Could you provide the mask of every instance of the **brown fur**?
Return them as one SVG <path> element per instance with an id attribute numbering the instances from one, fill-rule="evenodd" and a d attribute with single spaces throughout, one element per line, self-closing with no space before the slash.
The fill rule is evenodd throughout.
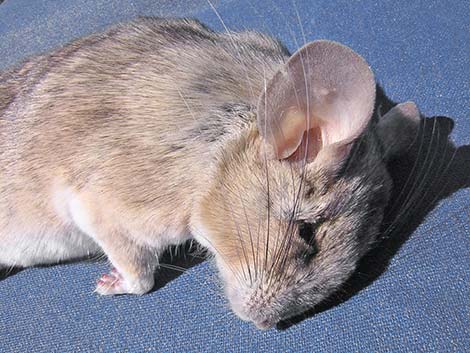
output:
<path id="1" fill-rule="evenodd" d="M 305 165 L 299 160 L 276 160 L 266 151 L 270 149 L 257 125 L 258 101 L 271 77 L 279 77 L 290 54 L 276 40 L 254 32 L 218 34 L 195 21 L 143 18 L 76 41 L 51 53 L 30 59 L 17 68 L 0 74 L 0 266 L 29 266 L 41 263 L 52 263 L 103 251 L 125 279 L 125 287 L 113 291 L 98 287 L 100 294 L 125 293 L 144 293 L 151 289 L 158 255 L 171 244 L 180 244 L 192 236 L 213 252 L 225 283 L 230 302 L 239 316 L 265 328 L 319 301 L 337 288 L 353 271 L 358 260 L 374 241 L 391 185 L 383 163 L 384 154 L 373 125 L 360 125 L 346 147 L 329 146 L 315 150 L 319 157 Z M 313 246 L 298 236 L 299 222 L 318 222 L 316 241 L 320 252 L 311 262 L 303 256 Z M 324 43 L 334 53 L 339 45 Z M 351 58 L 358 61 L 356 54 L 350 51 Z"/>

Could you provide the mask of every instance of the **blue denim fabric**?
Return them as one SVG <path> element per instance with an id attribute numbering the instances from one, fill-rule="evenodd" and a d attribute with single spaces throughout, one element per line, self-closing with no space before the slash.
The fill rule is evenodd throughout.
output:
<path id="1" fill-rule="evenodd" d="M 220 352 L 224 351 L 309 352 L 460 352 L 470 351 L 470 220 L 469 162 L 470 118 L 468 114 L 470 75 L 470 1 L 412 1 L 300 0 L 214 1 L 214 5 L 230 29 L 252 28 L 278 36 L 292 51 L 300 46 L 306 40 L 325 38 L 339 41 L 353 48 L 367 59 L 388 96 L 395 101 L 414 100 L 427 117 L 424 129 L 433 136 L 421 141 L 421 165 L 407 184 L 409 161 L 397 161 L 390 166 L 399 187 L 405 190 L 395 201 L 390 213 L 400 213 L 393 225 L 383 227 L 392 231 L 389 239 L 366 259 L 343 297 L 314 315 L 283 330 L 258 331 L 251 325 L 237 319 L 228 311 L 214 268 L 207 262 L 199 263 L 180 275 L 162 271 L 173 280 L 159 279 L 160 288 L 145 296 L 100 297 L 92 293 L 96 278 L 107 270 L 106 262 L 86 262 L 43 268 L 27 269 L 0 281 L 0 352 Z M 196 17 L 218 30 L 224 30 L 208 1 L 134 0 L 75 0 L 71 1 L 7 0 L 0 5 L 0 68 L 5 68 L 32 54 L 48 50 L 79 36 L 98 30 L 111 23 L 143 15 Z M 454 127 L 450 137 L 457 147 L 447 142 L 453 120 Z M 414 190 L 412 199 L 407 199 L 410 190 Z"/>

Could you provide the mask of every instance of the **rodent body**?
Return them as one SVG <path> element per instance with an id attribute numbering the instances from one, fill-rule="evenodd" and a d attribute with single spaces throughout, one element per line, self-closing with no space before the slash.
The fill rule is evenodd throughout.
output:
<path id="1" fill-rule="evenodd" d="M 0 147 L 2 166 L 1 183 L 2 239 L 9 235 L 16 240 L 13 249 L 4 245 L 1 260 L 11 257 L 10 264 L 28 266 L 44 262 L 55 262 L 96 250 L 96 246 L 78 237 L 70 237 L 70 232 L 94 234 L 96 223 L 105 222 L 125 232 L 135 242 L 158 249 L 188 239 L 191 212 L 198 194 L 207 187 L 216 151 L 224 134 L 236 133 L 247 121 L 232 121 L 240 106 L 244 105 L 240 114 L 247 114 L 261 92 L 260 69 L 246 64 L 255 58 L 256 48 L 251 52 L 235 53 L 231 41 L 239 39 L 210 32 L 196 22 L 170 21 L 157 21 L 149 19 L 116 27 L 108 32 L 81 40 L 54 53 L 30 61 L 19 71 L 4 74 L 2 79 L 7 98 L 3 98 Z M 263 44 L 276 53 L 278 64 L 286 55 L 267 40 Z M 254 97 L 245 83 L 235 79 L 251 75 L 257 85 L 252 84 Z M 30 248 L 29 255 L 17 251 L 17 238 L 24 237 L 25 247 Z M 51 250 L 49 257 L 37 248 L 46 249 L 54 243 L 51 238 L 57 239 L 58 249 Z M 24 82 L 18 82 L 18 76 L 27 75 L 28 93 L 24 93 Z"/>
<path id="2" fill-rule="evenodd" d="M 270 158 L 262 158 L 268 136 L 259 129 L 260 97 L 270 92 L 266 85 L 289 60 L 290 55 L 282 45 L 267 36 L 252 32 L 222 34 L 211 31 L 196 21 L 143 18 L 76 41 L 51 53 L 30 59 L 17 68 L 0 74 L 0 266 L 29 266 L 66 260 L 104 252 L 117 270 L 101 278 L 97 287 L 99 294 L 144 293 L 152 288 L 159 255 L 170 245 L 183 243 L 193 236 L 214 254 L 224 281 L 242 281 L 250 277 L 249 285 L 226 289 L 232 305 L 239 316 L 252 321 L 260 327 L 267 327 L 299 310 L 290 302 L 274 313 L 253 304 L 253 298 L 263 297 L 261 302 L 266 304 L 265 294 L 246 292 L 255 287 L 255 272 L 279 271 L 274 256 L 279 248 L 292 256 L 306 245 L 301 239 L 289 237 L 290 247 L 280 247 L 281 238 L 266 244 L 266 235 L 253 247 L 253 234 L 266 233 L 267 228 L 282 234 L 293 221 L 265 226 L 266 211 L 274 204 L 267 216 L 279 219 L 289 210 L 294 214 L 319 213 L 320 209 L 341 212 L 341 201 L 337 201 L 338 210 L 332 210 L 332 204 L 356 189 L 359 202 L 386 204 L 391 184 L 380 157 L 383 145 L 379 140 L 381 134 L 362 126 L 361 135 L 365 145 L 352 148 L 355 153 L 345 152 L 351 165 L 354 156 L 373 155 L 366 164 L 377 169 L 370 178 L 356 178 L 364 167 L 348 166 L 348 178 L 330 187 L 329 173 L 338 174 L 338 170 L 320 164 L 328 155 L 313 158 L 317 166 L 306 172 L 292 172 L 293 162 L 271 156 L 282 149 L 290 156 L 295 148 L 285 150 L 282 144 L 271 150 Z M 349 221 L 349 225 L 371 235 L 364 240 L 345 244 L 353 259 L 343 274 L 333 281 L 338 285 L 348 277 L 357 261 L 375 239 L 378 223 L 374 222 L 366 231 L 362 223 Z M 304 207 L 287 207 L 295 198 L 290 199 L 306 178 L 319 193 L 321 201 Z M 322 279 L 315 287 L 322 288 L 320 298 L 330 293 L 334 284 Z M 299 188 L 299 195 L 316 194 L 313 190 Z M 378 212 L 361 215 L 381 219 L 381 206 Z M 353 204 L 347 212 L 357 212 L 361 204 Z M 375 187 L 378 196 L 363 196 Z M 281 284 L 277 291 L 286 291 L 290 284 Z M 262 180 L 271 181 L 270 191 Z M 250 297 L 250 304 L 239 298 Z M 332 254 L 339 248 L 331 245 Z M 287 255 L 283 261 L 292 262 Z M 333 262 L 325 257 L 331 268 Z"/>

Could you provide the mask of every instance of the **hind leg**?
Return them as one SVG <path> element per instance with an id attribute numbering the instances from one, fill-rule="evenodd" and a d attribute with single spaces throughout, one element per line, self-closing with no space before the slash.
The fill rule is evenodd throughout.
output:
<path id="1" fill-rule="evenodd" d="M 91 256 L 100 253 L 100 248 L 90 237 L 76 229 L 64 228 L 62 229 L 48 229 L 41 232 L 23 229 L 4 229 L 0 235 L 0 268 L 21 268 L 38 265 L 51 264 L 56 264 L 64 261 L 78 259 Z"/>

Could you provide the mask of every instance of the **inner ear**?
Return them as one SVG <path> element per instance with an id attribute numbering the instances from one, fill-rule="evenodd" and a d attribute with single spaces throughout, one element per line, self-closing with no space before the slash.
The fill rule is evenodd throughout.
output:
<path id="1" fill-rule="evenodd" d="M 292 153 L 288 152 L 286 157 L 282 158 L 291 161 L 301 161 L 305 160 L 310 161 L 315 157 L 316 157 L 323 146 L 321 132 L 320 128 L 312 128 L 304 132 L 300 140 L 300 143 Z"/>
<path id="2" fill-rule="evenodd" d="M 259 101 L 258 108 L 258 128 L 266 143 L 270 145 L 278 159 L 293 159 L 306 158 L 313 161 L 325 146 L 340 143 L 348 143 L 361 134 L 371 117 L 375 99 L 375 82 L 371 71 L 364 59 L 350 49 L 338 43 L 327 41 L 316 41 L 308 44 L 295 53 L 268 83 Z"/>

